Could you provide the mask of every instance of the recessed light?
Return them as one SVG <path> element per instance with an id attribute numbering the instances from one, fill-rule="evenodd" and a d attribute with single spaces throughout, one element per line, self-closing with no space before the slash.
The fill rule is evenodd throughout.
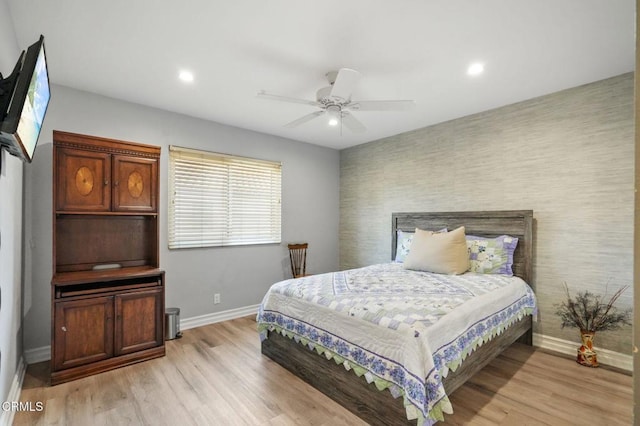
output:
<path id="1" fill-rule="evenodd" d="M 473 76 L 481 74 L 484 70 L 484 64 L 482 63 L 473 63 L 468 67 L 467 72 L 468 75 Z"/>
<path id="2" fill-rule="evenodd" d="M 194 76 L 192 72 L 185 70 L 181 70 L 179 73 L 179 79 L 184 82 L 189 83 L 193 82 L 194 80 Z"/>

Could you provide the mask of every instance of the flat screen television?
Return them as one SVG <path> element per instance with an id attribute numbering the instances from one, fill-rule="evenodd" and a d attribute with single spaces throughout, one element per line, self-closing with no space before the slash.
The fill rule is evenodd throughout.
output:
<path id="1" fill-rule="evenodd" d="M 50 89 L 44 42 L 44 37 L 40 36 L 39 40 L 22 53 L 12 74 L 7 78 L 1 81 L 2 90 L 0 90 L 0 145 L 8 150 L 12 154 L 28 162 L 32 161 L 41 128 L 50 98 Z"/>

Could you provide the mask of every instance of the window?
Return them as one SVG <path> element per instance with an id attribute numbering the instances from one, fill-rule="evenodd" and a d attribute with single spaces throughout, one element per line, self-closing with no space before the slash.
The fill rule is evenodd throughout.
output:
<path id="1" fill-rule="evenodd" d="M 169 249 L 200 247 L 256 244 L 281 243 L 281 163 L 195 150 L 170 145 L 169 170 Z"/>

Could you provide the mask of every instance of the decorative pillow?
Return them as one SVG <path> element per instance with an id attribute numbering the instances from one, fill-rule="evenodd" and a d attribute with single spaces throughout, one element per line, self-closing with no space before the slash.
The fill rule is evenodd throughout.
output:
<path id="1" fill-rule="evenodd" d="M 504 235 L 494 238 L 487 238 L 470 235 L 466 236 L 469 256 L 470 271 L 473 272 L 487 274 L 500 274 L 512 276 L 513 254 L 516 248 L 518 242 L 518 238 Z"/>
<path id="2" fill-rule="evenodd" d="M 450 232 L 444 233 L 434 233 L 430 231 L 424 231 L 417 229 L 411 244 L 411 249 L 405 260 L 403 265 L 405 269 L 411 269 L 437 273 L 450 274 L 461 274 L 465 272 L 469 269 L 469 258 L 465 236 L 465 227 L 460 227 Z"/>
<path id="3" fill-rule="evenodd" d="M 413 239 L 415 232 L 406 232 L 401 230 L 397 230 L 397 236 L 396 253 L 395 257 L 394 262 L 399 263 L 403 263 L 410 250 Z M 435 232 L 440 233 L 444 233 L 448 232 L 447 227 Z"/>
<path id="4" fill-rule="evenodd" d="M 397 238 L 396 253 L 394 261 L 400 263 L 402 263 L 408 254 L 409 253 L 414 234 L 413 232 L 405 232 L 401 230 L 397 230 Z"/>

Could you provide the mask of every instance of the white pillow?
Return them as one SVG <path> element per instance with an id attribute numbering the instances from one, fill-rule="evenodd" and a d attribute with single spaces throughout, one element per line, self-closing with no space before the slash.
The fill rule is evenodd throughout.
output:
<path id="1" fill-rule="evenodd" d="M 461 274 L 465 272 L 469 269 L 469 257 L 468 253 L 464 227 L 460 227 L 448 233 L 434 233 L 430 231 L 416 230 L 411 246 L 411 248 L 403 264 L 404 268 L 408 269 L 447 274 Z"/>

